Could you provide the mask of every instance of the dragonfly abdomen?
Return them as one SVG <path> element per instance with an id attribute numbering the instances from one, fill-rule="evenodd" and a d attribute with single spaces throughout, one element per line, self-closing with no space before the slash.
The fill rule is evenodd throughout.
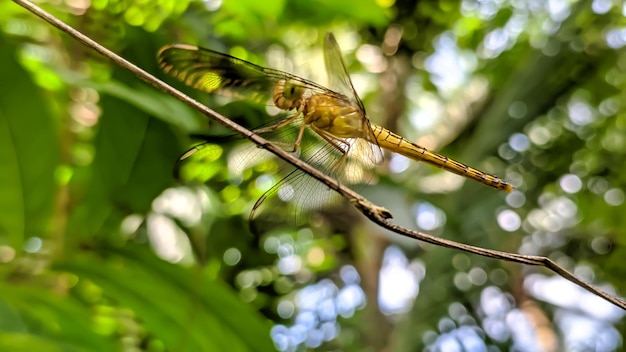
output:
<path id="1" fill-rule="evenodd" d="M 380 126 L 373 126 L 372 129 L 380 147 L 407 157 L 414 160 L 424 162 L 451 172 L 474 180 L 499 190 L 503 190 L 509 192 L 513 189 L 512 185 L 497 177 L 474 168 L 443 155 L 436 153 L 409 141 L 402 137 Z"/>

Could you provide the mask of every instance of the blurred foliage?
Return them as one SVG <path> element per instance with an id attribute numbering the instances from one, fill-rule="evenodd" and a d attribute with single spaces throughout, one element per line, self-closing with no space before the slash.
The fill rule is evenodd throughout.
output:
<path id="1" fill-rule="evenodd" d="M 347 206 L 311 214 L 309 229 L 276 228 L 257 238 L 248 232 L 248 213 L 260 195 L 291 169 L 236 140 L 205 146 L 205 173 L 186 176 L 207 180 L 201 184 L 179 184 L 173 176 L 178 157 L 193 144 L 206 140 L 217 141 L 229 132 L 87 49 L 13 3 L 0 3 L 0 184 L 0 351 L 105 351 L 344 350 L 349 351 L 412 350 L 620 350 L 626 331 L 623 312 L 539 268 L 524 267 L 417 243 L 374 228 Z M 377 183 L 358 188 L 371 200 L 390 209 L 398 223 L 456 241 L 498 250 L 548 256 L 587 281 L 622 296 L 626 291 L 624 202 L 626 179 L 622 164 L 626 153 L 626 68 L 624 3 L 617 0 L 571 1 L 324 1 L 172 1 L 144 2 L 99 0 L 90 2 L 40 2 L 41 6 L 135 64 L 160 77 L 237 122 L 253 128 L 268 122 L 265 107 L 197 93 L 159 72 L 154 55 L 163 44 L 179 42 L 201 45 L 261 64 L 323 81 L 321 43 L 324 32 L 334 31 L 371 119 L 417 142 L 512 182 L 518 188 L 508 196 L 447 173 L 390 156 L 377 171 Z M 241 169 L 241 157 L 251 164 Z"/>

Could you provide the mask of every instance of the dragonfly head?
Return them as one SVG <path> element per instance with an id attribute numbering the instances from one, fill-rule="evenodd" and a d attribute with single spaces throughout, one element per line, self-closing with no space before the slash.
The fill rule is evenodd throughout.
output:
<path id="1" fill-rule="evenodd" d="M 299 108 L 303 103 L 303 99 L 305 91 L 305 87 L 300 83 L 298 81 L 289 79 L 290 80 L 281 80 L 275 85 L 273 93 L 274 102 L 275 106 L 281 109 L 286 110 L 290 110 L 295 108 Z"/>

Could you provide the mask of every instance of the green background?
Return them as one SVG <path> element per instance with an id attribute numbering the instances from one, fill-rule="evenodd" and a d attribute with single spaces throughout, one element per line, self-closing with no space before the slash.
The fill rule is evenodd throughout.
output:
<path id="1" fill-rule="evenodd" d="M 620 350 L 626 330 L 622 311 L 542 269 L 498 261 L 404 239 L 373 226 L 348 206 L 312 217 L 308 229 L 279 228 L 256 237 L 248 232 L 248 214 L 269 176 L 285 168 L 272 159 L 238 174 L 231 169 L 237 146 L 225 144 L 206 157 L 206 184 L 180 184 L 172 175 L 178 157 L 197 141 L 193 135 L 228 133 L 218 125 L 144 83 L 15 4 L 3 1 L 0 5 L 0 333 L 1 351 L 217 351 L 318 350 L 322 351 L 509 350 Z M 448 239 L 496 250 L 547 256 L 585 280 L 619 295 L 626 291 L 624 258 L 626 237 L 624 207 L 626 136 L 626 69 L 624 4 L 619 1 L 418 1 L 152 1 L 95 1 L 88 3 L 39 3 L 47 10 L 110 49 L 247 127 L 262 125 L 265 110 L 257 105 L 205 96 L 165 76 L 156 65 L 156 51 L 172 42 L 195 44 L 324 82 L 321 49 L 324 32 L 333 31 L 342 47 L 344 58 L 372 121 L 467 164 L 497 174 L 517 187 L 508 195 L 428 166 L 387 156 L 386 163 L 376 169 L 375 183 L 357 188 L 370 200 L 391 210 L 397 223 Z M 380 292 L 394 292 L 402 298 L 392 310 Z"/>

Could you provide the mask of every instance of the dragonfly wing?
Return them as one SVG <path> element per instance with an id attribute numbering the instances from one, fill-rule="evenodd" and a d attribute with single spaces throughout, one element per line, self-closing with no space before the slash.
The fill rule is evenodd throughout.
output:
<path id="1" fill-rule="evenodd" d="M 206 142 L 197 145 L 191 148 L 181 155 L 175 165 L 174 172 L 174 178 L 180 182 L 197 182 L 201 183 L 207 181 L 216 175 L 220 169 L 219 159 L 223 153 L 223 148 L 216 144 Z"/>
<path id="2" fill-rule="evenodd" d="M 246 99 L 261 103 L 266 103 L 273 100 L 273 89 L 280 81 L 287 80 L 293 85 L 301 87 L 304 94 L 327 93 L 329 90 L 320 85 L 297 76 L 281 71 L 263 67 L 229 55 L 196 46 L 183 44 L 174 44 L 163 47 L 157 55 L 160 67 L 166 72 L 182 81 L 189 86 L 211 94 L 216 94 L 236 98 Z"/>
<path id="3" fill-rule="evenodd" d="M 351 140 L 351 147 L 348 153 L 346 169 L 340 178 L 344 184 L 349 184 L 370 183 L 374 177 L 373 168 L 377 165 L 382 164 L 383 160 L 383 155 L 382 150 L 377 144 L 373 144 L 368 140 L 359 138 Z"/>
<path id="4" fill-rule="evenodd" d="M 327 186 L 306 174 L 299 169 L 295 169 L 282 179 L 264 194 L 255 204 L 250 214 L 250 229 L 253 234 L 259 235 L 280 225 L 299 228 L 311 224 L 312 217 L 317 212 L 331 208 L 340 204 L 342 198 Z M 335 156 L 334 147 L 325 144 L 305 161 L 322 171 L 326 171 L 334 164 Z"/>
<path id="5" fill-rule="evenodd" d="M 357 105 L 362 111 L 366 111 L 354 88 L 346 67 L 343 61 L 340 48 L 333 34 L 328 32 L 324 41 L 324 54 L 325 66 L 327 71 L 329 88 L 343 94 L 348 97 L 350 101 Z"/>
<path id="6" fill-rule="evenodd" d="M 364 121 L 362 122 L 366 125 L 367 135 L 363 137 L 375 147 L 371 147 L 367 154 L 370 158 L 370 162 L 374 164 L 378 164 L 382 163 L 383 157 L 383 153 L 379 146 L 375 136 L 372 131 L 371 124 L 365 112 L 365 108 L 354 87 L 342 57 L 340 48 L 333 34 L 329 33 L 325 36 L 324 47 L 324 54 L 325 64 L 328 76 L 329 88 L 337 91 L 345 95 L 352 103 L 360 108 L 363 113 Z"/>
<path id="7" fill-rule="evenodd" d="M 205 183 L 218 173 L 220 167 L 224 168 L 224 161 L 220 160 L 226 151 L 228 151 L 227 164 L 229 173 L 236 177 L 241 177 L 245 170 L 269 161 L 274 155 L 250 143 L 244 143 L 244 138 L 239 135 L 232 134 L 230 135 L 195 135 L 200 142 L 181 155 L 175 166 L 174 173 L 175 179 L 181 182 Z M 302 123 L 302 119 L 297 119 L 292 123 L 284 126 L 280 129 L 260 134 L 265 138 L 282 147 L 288 152 L 293 151 L 293 144 Z M 302 150 L 298 151 L 292 155 L 298 157 Z M 276 120 L 268 122 L 268 126 L 275 124 Z"/>
<path id="8" fill-rule="evenodd" d="M 328 186 L 309 176 L 297 168 L 290 173 L 270 189 L 256 202 L 250 215 L 250 226 L 253 233 L 258 235 L 281 224 L 299 227 L 311 224 L 312 216 L 321 211 L 326 211 L 341 204 L 342 198 Z M 310 165 L 328 175 L 342 184 L 365 184 L 370 182 L 376 175 L 372 172 L 374 151 L 380 148 L 360 138 L 351 139 L 339 139 L 335 141 L 340 148 L 348 153 L 347 157 L 342 157 L 343 153 L 336 147 L 322 140 L 303 148 L 300 158 Z"/>
<path id="9" fill-rule="evenodd" d="M 239 138 L 229 139 L 228 143 L 238 143 L 228 151 L 227 163 L 229 172 L 227 176 L 220 171 L 224 169 L 224 137 L 212 138 L 204 137 L 205 142 L 194 147 L 181 156 L 176 168 L 176 177 L 179 181 L 200 183 L 211 182 L 222 183 L 225 177 L 239 180 L 251 168 L 276 180 L 282 175 L 286 175 L 265 193 L 256 203 L 250 215 L 250 227 L 254 234 L 260 234 L 281 224 L 298 227 L 309 224 L 316 213 L 327 210 L 340 204 L 342 198 L 327 186 L 289 165 L 277 166 L 275 162 L 269 162 L 273 158 L 273 154 L 248 143 L 239 143 Z M 304 161 L 343 184 L 357 184 L 368 183 L 374 176 L 371 169 L 372 164 L 369 151 L 376 147 L 361 138 L 349 139 L 339 139 L 334 142 L 349 154 L 342 159 L 343 153 L 338 148 L 323 140 L 312 131 L 306 131 L 297 156 Z M 278 143 L 284 143 L 285 148 L 289 148 L 289 141 L 293 141 L 299 129 L 299 121 L 264 135 Z"/>

